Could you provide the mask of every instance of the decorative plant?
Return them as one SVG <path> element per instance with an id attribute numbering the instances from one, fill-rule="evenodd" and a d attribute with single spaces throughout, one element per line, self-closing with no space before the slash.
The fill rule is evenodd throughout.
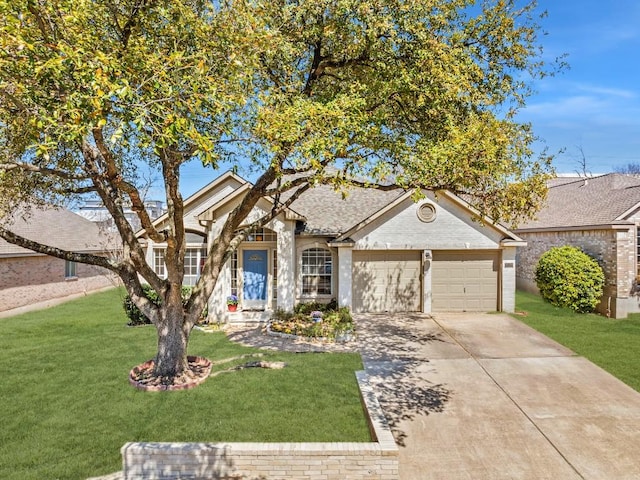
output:
<path id="1" fill-rule="evenodd" d="M 238 305 L 238 298 L 236 295 L 232 294 L 227 297 L 227 305 Z"/>
<path id="2" fill-rule="evenodd" d="M 535 278 L 542 297 L 553 305 L 569 308 L 577 312 L 590 312 L 594 310 L 601 298 L 605 279 L 603 271 L 598 262 L 576 247 L 568 246 L 553 247 L 541 256 L 536 267 Z"/>

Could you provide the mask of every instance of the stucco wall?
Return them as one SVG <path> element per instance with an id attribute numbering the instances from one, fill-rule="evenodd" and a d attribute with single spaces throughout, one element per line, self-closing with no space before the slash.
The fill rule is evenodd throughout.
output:
<path id="1" fill-rule="evenodd" d="M 540 256 L 552 247 L 570 245 L 578 247 L 597 261 L 603 269 L 605 276 L 605 285 L 603 298 L 597 309 L 600 313 L 616 318 L 624 318 L 629 311 L 634 311 L 634 304 L 638 302 L 633 296 L 635 284 L 635 228 L 617 230 L 611 229 L 561 231 L 551 232 L 517 232 L 520 237 L 527 241 L 527 246 L 518 249 L 517 258 L 517 270 L 516 274 L 517 288 L 527 291 L 538 292 L 535 283 L 535 269 Z"/>
<path id="2" fill-rule="evenodd" d="M 103 269 L 90 265 L 76 264 L 76 277 L 72 279 L 65 279 L 65 261 L 57 258 L 45 256 L 25 256 L 25 257 L 0 258 L 0 311 L 3 311 L 35 303 L 63 297 L 78 293 L 83 293 L 110 286 L 115 285 L 116 279 Z"/>

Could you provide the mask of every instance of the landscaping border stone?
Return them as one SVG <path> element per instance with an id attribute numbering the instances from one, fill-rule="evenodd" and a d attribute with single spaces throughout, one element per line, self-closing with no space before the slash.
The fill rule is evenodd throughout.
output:
<path id="1" fill-rule="evenodd" d="M 356 372 L 364 409 L 370 426 L 372 441 L 367 443 L 346 442 L 324 443 L 154 443 L 146 442 L 126 443 L 121 450 L 123 461 L 123 480 L 168 480 L 177 478 L 195 480 L 216 479 L 277 480 L 399 480 L 399 452 L 385 417 L 365 372 Z"/>

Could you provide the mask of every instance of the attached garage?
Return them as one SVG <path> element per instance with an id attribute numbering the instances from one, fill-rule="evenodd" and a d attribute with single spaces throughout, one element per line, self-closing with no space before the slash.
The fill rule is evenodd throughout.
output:
<path id="1" fill-rule="evenodd" d="M 432 287 L 432 311 L 494 311 L 499 309 L 499 251 L 433 251 L 433 256 L 431 277 Z"/>
<path id="2" fill-rule="evenodd" d="M 353 308 L 355 312 L 412 312 L 421 311 L 422 303 L 422 251 L 353 251 Z"/>

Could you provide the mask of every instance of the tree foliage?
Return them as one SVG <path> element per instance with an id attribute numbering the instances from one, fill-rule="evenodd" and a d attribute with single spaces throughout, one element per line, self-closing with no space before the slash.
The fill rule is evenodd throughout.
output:
<path id="1" fill-rule="evenodd" d="M 596 261 L 578 248 L 569 246 L 551 248 L 541 256 L 536 267 L 535 278 L 542 297 L 553 305 L 569 308 L 577 312 L 583 313 L 593 311 L 602 297 L 605 277 L 602 269 Z"/>
<path id="2" fill-rule="evenodd" d="M 98 195 L 111 214 L 125 247 L 124 258 L 116 261 L 29 243 L 0 226 L 0 237 L 59 258 L 100 265 L 120 275 L 134 303 L 156 324 L 159 336 L 158 370 L 170 375 L 181 370 L 189 332 L 212 291 L 221 267 L 251 226 L 246 224 L 247 216 L 261 196 L 272 195 L 278 207 L 252 226 L 264 225 L 308 189 L 321 182 L 345 191 L 351 185 L 416 191 L 446 189 L 467 195 L 483 215 L 506 221 L 532 213 L 542 200 L 550 159 L 531 157 L 532 129 L 513 120 L 530 92 L 526 81 L 552 72 L 541 60 L 535 2 L 458 0 L 397 1 L 389 0 L 222 1 L 188 0 L 0 0 L 0 213 L 12 212 L 16 205 L 60 204 L 70 197 Z M 182 199 L 179 188 L 180 167 L 188 161 L 199 161 L 215 169 L 239 165 L 257 179 L 237 208 L 227 218 L 219 238 L 211 244 L 202 275 L 184 309 L 180 299 L 185 247 Z M 138 186 L 139 168 L 144 162 L 162 173 L 167 201 L 169 229 L 157 232 L 146 214 Z M 144 252 L 121 210 L 130 203 L 150 239 L 166 243 L 167 279 L 159 278 L 145 261 Z M 149 302 L 141 289 L 139 274 L 162 298 L 162 306 Z"/>

